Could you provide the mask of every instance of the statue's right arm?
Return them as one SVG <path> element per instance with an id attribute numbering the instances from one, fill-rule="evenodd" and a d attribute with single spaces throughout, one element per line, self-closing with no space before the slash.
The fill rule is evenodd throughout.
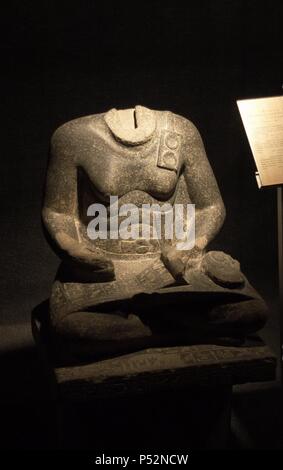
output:
<path id="1" fill-rule="evenodd" d="M 81 240 L 79 228 L 80 223 L 78 215 L 77 174 L 77 165 L 76 156 L 80 150 L 79 147 L 79 139 L 76 138 L 75 131 L 72 127 L 72 122 L 57 129 L 51 140 L 50 157 L 47 172 L 44 201 L 42 213 L 43 222 L 49 236 L 49 240 L 54 249 L 62 259 L 73 262 L 98 270 L 113 270 L 113 265 L 111 261 L 104 258 L 99 251 L 91 247 Z"/>

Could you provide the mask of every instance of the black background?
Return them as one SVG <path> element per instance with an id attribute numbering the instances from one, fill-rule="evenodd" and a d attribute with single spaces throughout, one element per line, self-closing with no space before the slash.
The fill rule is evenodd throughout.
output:
<path id="1" fill-rule="evenodd" d="M 255 167 L 236 104 L 237 99 L 281 94 L 283 79 L 282 47 L 283 43 L 283 9 L 281 0 L 259 1 L 253 0 L 145 1 L 141 2 L 81 0 L 76 2 L 67 1 L 11 2 L 2 7 L 1 45 L 1 103 L 2 126 L 1 149 L 1 319 L 2 329 L 1 351 L 12 351 L 31 342 L 29 322 L 32 307 L 48 297 L 58 261 L 44 240 L 40 220 L 41 199 L 50 137 L 59 125 L 73 118 L 105 111 L 113 107 L 124 108 L 140 104 L 155 109 L 167 109 L 191 119 L 200 130 L 227 209 L 227 219 L 214 244 L 240 260 L 244 271 L 252 283 L 270 300 L 277 295 L 276 234 L 276 189 L 258 190 L 254 175 Z"/>

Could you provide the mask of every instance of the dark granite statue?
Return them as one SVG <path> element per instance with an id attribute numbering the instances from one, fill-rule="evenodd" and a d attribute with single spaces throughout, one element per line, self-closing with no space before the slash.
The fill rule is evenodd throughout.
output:
<path id="1" fill-rule="evenodd" d="M 50 301 L 50 331 L 57 349 L 75 357 L 91 356 L 96 357 L 127 352 L 146 347 L 197 342 L 210 338 L 229 337 L 240 338 L 263 327 L 267 316 L 266 305 L 241 272 L 239 263 L 223 252 L 205 250 L 222 226 L 225 216 L 225 208 L 214 176 L 206 156 L 201 137 L 193 124 L 186 119 L 170 112 L 152 110 L 137 105 L 135 109 L 119 110 L 113 109 L 104 114 L 83 117 L 64 124 L 53 135 L 43 211 L 43 219 L 48 239 L 62 260 L 52 290 Z M 87 230 L 90 219 L 87 210 L 92 203 L 101 203 L 110 211 L 110 197 L 114 195 L 119 197 L 119 206 L 129 202 L 141 208 L 142 204 L 181 204 L 194 203 L 196 210 L 196 244 L 191 250 L 176 250 L 176 240 L 136 239 L 90 239 Z"/>

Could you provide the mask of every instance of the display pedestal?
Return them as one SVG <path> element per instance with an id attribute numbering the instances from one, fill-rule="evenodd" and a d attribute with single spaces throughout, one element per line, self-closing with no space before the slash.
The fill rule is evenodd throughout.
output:
<path id="1" fill-rule="evenodd" d="M 121 449 L 166 449 L 225 448 L 229 438 L 230 430 L 232 385 L 241 383 L 273 380 L 275 376 L 276 358 L 257 336 L 251 339 L 241 346 L 207 344 L 161 348 L 152 348 L 122 356 L 91 363 L 71 366 L 53 366 L 49 358 L 40 330 L 40 321 L 34 316 L 33 321 L 33 331 L 46 369 L 53 384 L 57 421 L 58 448 Z"/>

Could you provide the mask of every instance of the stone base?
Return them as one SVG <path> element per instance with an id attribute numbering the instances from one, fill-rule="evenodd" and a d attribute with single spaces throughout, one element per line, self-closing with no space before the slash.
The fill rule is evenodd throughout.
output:
<path id="1" fill-rule="evenodd" d="M 185 446 L 189 448 L 224 448 L 229 438 L 232 385 L 250 382 L 275 380 L 276 358 L 258 336 L 250 338 L 241 346 L 206 344 L 149 349 L 92 363 L 63 367 L 52 366 L 40 337 L 40 332 L 34 323 L 33 330 L 46 365 L 53 380 L 59 419 L 57 423 L 61 448 L 127 449 L 137 450 L 142 447 L 155 449 Z"/>
<path id="2" fill-rule="evenodd" d="M 254 338 L 248 345 L 235 347 L 215 345 L 199 345 L 164 348 L 153 348 L 130 354 L 89 364 L 70 367 L 60 367 L 53 369 L 61 395 L 69 399 L 83 401 L 93 398 L 111 396 L 120 396 L 132 394 L 182 390 L 189 387 L 222 386 L 260 381 L 273 380 L 275 375 L 275 357 L 259 338 Z"/>

